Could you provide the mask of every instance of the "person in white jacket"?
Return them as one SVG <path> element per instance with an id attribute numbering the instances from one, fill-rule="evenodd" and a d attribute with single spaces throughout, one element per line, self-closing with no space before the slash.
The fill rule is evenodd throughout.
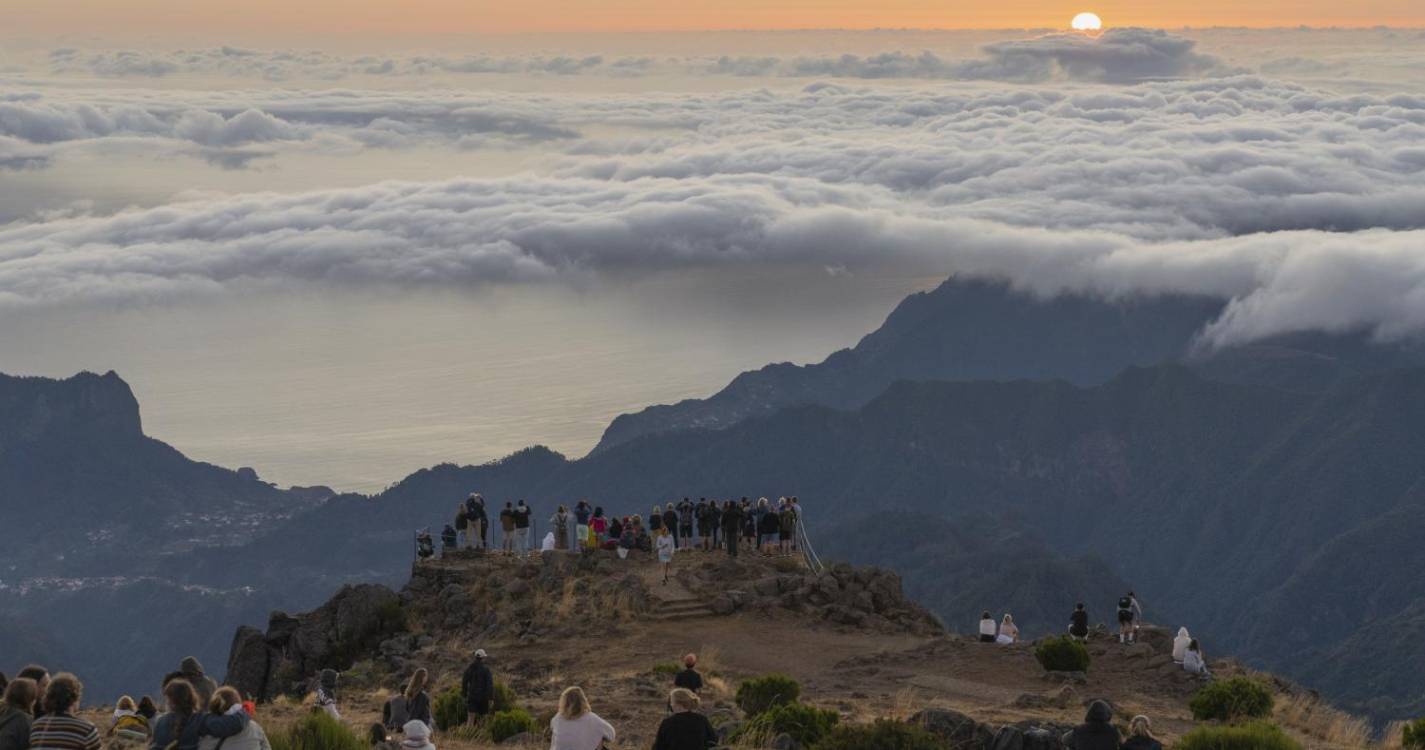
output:
<path id="1" fill-rule="evenodd" d="M 614 728 L 592 711 L 584 691 L 580 687 L 574 686 L 564 690 L 560 697 L 558 713 L 551 719 L 550 726 L 552 736 L 550 750 L 597 750 L 603 742 L 614 743 L 616 736 Z"/>
<path id="2" fill-rule="evenodd" d="M 983 611 L 979 624 L 979 641 L 986 643 L 991 643 L 995 642 L 997 634 L 997 623 L 991 615 L 989 611 Z"/>
<path id="3" fill-rule="evenodd" d="M 1192 640 L 1186 627 L 1180 627 L 1180 628 L 1173 642 L 1172 657 L 1175 662 L 1181 664 L 1184 660 L 1187 649 Z"/>
<path id="4" fill-rule="evenodd" d="M 403 726 L 403 733 L 404 737 L 401 743 L 402 750 L 437 750 L 430 740 L 431 730 L 425 723 L 419 720 L 412 719 Z"/>
<path id="5" fill-rule="evenodd" d="M 208 735 L 201 736 L 197 750 L 215 750 L 221 744 L 223 750 L 271 750 L 268 739 L 262 727 L 256 721 L 249 721 L 240 733 L 222 740 L 216 737 Z M 235 709 L 242 710 L 242 699 L 237 690 L 231 687 L 222 687 L 215 692 L 208 707 L 212 714 L 223 715 Z"/>
<path id="6" fill-rule="evenodd" d="M 1019 635 L 1019 630 L 1009 613 L 1004 614 L 999 627 L 999 631 L 996 642 L 1002 645 L 1012 644 L 1018 641 Z"/>

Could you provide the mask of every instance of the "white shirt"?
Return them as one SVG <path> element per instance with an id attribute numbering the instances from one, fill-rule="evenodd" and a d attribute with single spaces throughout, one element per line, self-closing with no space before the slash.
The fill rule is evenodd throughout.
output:
<path id="1" fill-rule="evenodd" d="M 979 630 L 981 635 L 995 636 L 997 633 L 997 625 L 995 620 L 991 618 L 985 618 L 980 621 Z"/>
<path id="2" fill-rule="evenodd" d="M 615 739 L 615 729 L 593 712 L 588 712 L 573 720 L 568 720 L 557 713 L 550 723 L 552 738 L 550 750 L 596 750 L 601 742 L 606 740 L 612 743 Z"/>

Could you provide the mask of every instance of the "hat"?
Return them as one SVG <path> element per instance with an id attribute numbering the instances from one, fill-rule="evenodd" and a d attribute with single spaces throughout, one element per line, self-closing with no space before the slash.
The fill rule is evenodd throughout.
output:
<path id="1" fill-rule="evenodd" d="M 478 649 L 475 653 L 475 658 L 483 659 L 487 657 L 487 652 L 483 649 Z"/>
<path id="2" fill-rule="evenodd" d="M 402 729 L 405 739 L 403 744 L 412 747 L 422 747 L 428 742 L 430 735 L 430 729 L 425 723 L 419 720 L 411 720 L 406 723 Z"/>

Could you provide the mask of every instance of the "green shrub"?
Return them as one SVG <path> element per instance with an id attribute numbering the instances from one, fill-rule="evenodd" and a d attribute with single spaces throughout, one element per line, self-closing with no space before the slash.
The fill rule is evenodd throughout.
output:
<path id="1" fill-rule="evenodd" d="M 432 712 L 437 729 L 443 731 L 464 724 L 467 720 L 467 706 L 461 687 L 455 686 L 449 688 L 438 695 L 433 701 Z M 512 710 L 517 707 L 515 692 L 501 681 L 496 680 L 492 708 L 493 713 Z"/>
<path id="2" fill-rule="evenodd" d="M 1061 636 L 1044 640 L 1035 647 L 1035 656 L 1041 666 L 1048 671 L 1082 672 L 1088 670 L 1091 660 L 1087 649 L 1084 644 L 1068 636 Z"/>
<path id="3" fill-rule="evenodd" d="M 290 724 L 268 732 L 268 738 L 272 750 L 368 750 L 367 743 L 355 735 L 343 724 L 319 709 Z"/>
<path id="4" fill-rule="evenodd" d="M 1276 726 L 1265 722 L 1254 722 L 1248 724 L 1224 726 L 1206 726 L 1195 729 L 1181 738 L 1173 750 L 1301 750 L 1300 745 L 1289 737 Z"/>
<path id="5" fill-rule="evenodd" d="M 496 743 L 502 742 L 508 738 L 524 732 L 534 732 L 535 723 L 532 716 L 525 709 L 515 708 L 510 710 L 497 712 L 489 719 L 488 726 L 491 738 Z"/>
<path id="6" fill-rule="evenodd" d="M 680 665 L 674 662 L 661 662 L 654 665 L 652 669 L 653 673 L 659 675 L 671 675 L 679 673 L 682 669 Z"/>
<path id="7" fill-rule="evenodd" d="M 1234 677 L 1206 685 L 1194 694 L 1189 705 L 1195 719 L 1200 721 L 1213 720 L 1232 722 L 1248 719 L 1266 718 L 1271 716 L 1274 702 L 1271 692 L 1261 682 L 1245 677 Z"/>
<path id="8" fill-rule="evenodd" d="M 879 719 L 869 725 L 841 725 L 834 728 L 819 742 L 814 746 L 815 750 L 949 750 L 948 744 L 921 727 L 885 719 Z"/>
<path id="9" fill-rule="evenodd" d="M 757 746 L 765 746 L 778 735 L 786 734 L 803 746 L 812 747 L 835 727 L 840 717 L 836 711 L 821 709 L 799 703 L 788 703 L 772 707 L 747 723 L 733 740 L 738 741 L 748 741 Z"/>
<path id="10" fill-rule="evenodd" d="M 749 719 L 756 717 L 774 706 L 796 702 L 800 694 L 800 685 L 793 679 L 783 674 L 769 674 L 742 682 L 739 686 L 734 701 Z"/>
<path id="11" fill-rule="evenodd" d="M 1402 730 L 1402 747 L 1408 749 L 1418 749 L 1425 748 L 1425 717 L 1412 722 L 1405 723 Z"/>

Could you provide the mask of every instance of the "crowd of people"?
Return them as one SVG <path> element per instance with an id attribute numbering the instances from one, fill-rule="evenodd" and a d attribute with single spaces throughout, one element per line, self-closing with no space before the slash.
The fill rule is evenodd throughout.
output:
<path id="1" fill-rule="evenodd" d="M 632 549 L 657 554 L 660 563 L 668 566 L 675 552 L 691 550 L 723 550 L 735 558 L 742 549 L 765 555 L 790 555 L 799 552 L 797 532 L 802 517 L 799 497 L 783 496 L 774 501 L 766 497 L 720 500 L 701 498 L 695 502 L 690 498 L 653 506 L 646 519 L 642 514 L 614 515 L 583 499 L 571 508 L 560 503 L 548 520 L 548 530 L 539 546 L 541 550 L 570 551 L 589 549 L 612 550 L 625 557 Z M 494 517 L 500 527 L 500 549 L 491 547 L 491 514 L 481 493 L 472 493 L 456 507 L 453 522 L 446 524 L 439 535 L 441 551 L 471 549 L 517 555 L 531 552 L 536 525 L 534 512 L 525 500 L 507 501 Z M 435 537 L 426 529 L 417 532 L 417 555 L 424 560 L 438 555 Z"/>
<path id="2" fill-rule="evenodd" d="M 1135 593 L 1130 590 L 1118 600 L 1116 614 L 1118 626 L 1117 638 L 1120 644 L 1132 644 L 1137 642 L 1143 619 L 1143 609 Z M 1211 677 L 1199 643 L 1191 637 L 1186 627 L 1181 627 L 1173 641 L 1172 659 L 1188 673 Z M 978 629 L 980 642 L 1006 645 L 1018 642 L 1021 633 L 1011 614 L 1006 613 L 997 622 L 989 610 L 982 613 Z M 1079 602 L 1071 613 L 1067 630 L 1069 637 L 1079 641 L 1087 641 L 1091 632 L 1089 615 L 1084 603 Z"/>

